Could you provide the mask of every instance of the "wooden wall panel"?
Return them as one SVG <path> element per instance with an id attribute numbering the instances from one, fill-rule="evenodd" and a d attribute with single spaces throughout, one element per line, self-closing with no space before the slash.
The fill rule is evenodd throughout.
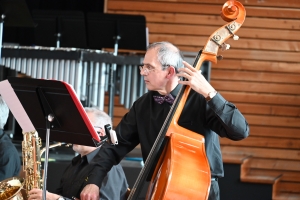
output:
<path id="1" fill-rule="evenodd" d="M 195 24 L 202 25 L 219 26 L 224 25 L 224 21 L 218 16 L 212 15 L 207 15 L 203 14 L 199 15 L 184 13 L 166 13 L 150 12 L 144 11 L 146 12 L 130 11 L 111 11 L 111 13 L 130 14 L 136 15 L 141 14 L 147 17 L 147 23 L 167 23 L 174 24 L 172 23 L 183 24 Z M 255 17 L 247 18 L 247 17 L 242 27 L 264 28 L 268 28 L 288 30 L 300 30 L 300 24 L 299 20 L 293 19 L 284 19 L 276 18 L 278 19 L 266 18 L 261 18 Z"/>
<path id="2" fill-rule="evenodd" d="M 281 29 L 275 30 L 259 28 L 247 28 L 242 27 L 237 33 L 241 39 L 248 39 L 252 38 L 257 39 L 265 39 L 268 41 L 278 40 L 291 41 L 300 41 L 299 34 L 300 30 L 283 30 Z M 183 35 L 194 36 L 205 36 L 209 35 L 215 31 L 218 27 L 213 26 L 209 27 L 202 25 L 195 25 L 173 24 L 165 24 L 162 26 L 158 26 L 157 23 L 148 23 L 148 27 L 152 33 L 167 34 Z M 295 50 L 299 50 L 299 43 L 296 47 Z M 239 41 L 235 43 L 240 43 Z M 262 47 L 265 45 L 261 45 Z M 204 44 L 206 43 L 201 43 Z"/>
<path id="3" fill-rule="evenodd" d="M 251 125 L 250 129 L 251 133 L 251 137 L 254 136 L 259 136 L 269 138 L 277 138 L 275 137 L 282 138 L 295 138 L 299 139 L 300 138 L 299 129 L 297 128 L 291 128 L 281 127 L 265 126 Z"/>
<path id="4" fill-rule="evenodd" d="M 289 74 L 293 74 L 297 76 L 300 72 L 300 70 L 299 63 L 276 62 L 272 61 L 267 61 L 247 60 L 230 60 L 225 58 L 224 60 L 220 61 L 217 65 L 213 65 L 213 70 L 218 69 L 230 69 L 235 71 L 239 71 L 241 70 L 245 71 L 266 72 L 272 72 L 279 73 L 283 75 Z"/>
<path id="5" fill-rule="evenodd" d="M 195 1 L 190 2 L 176 1 L 151 1 L 143 0 L 145 1 L 115 0 L 107 0 L 107 12 L 114 11 L 122 11 L 126 10 L 133 11 L 146 11 L 161 12 L 182 13 L 205 14 L 210 14 L 219 13 L 222 6 L 225 1 L 214 4 L 210 4 L 210 2 L 206 3 L 202 3 L 202 1 L 195 2 Z M 278 18 L 283 18 L 292 19 L 299 18 L 300 14 L 298 8 L 290 8 L 285 6 L 281 7 L 267 7 L 269 8 L 258 6 L 248 6 L 246 11 L 249 16 L 261 17 Z"/>
<path id="6" fill-rule="evenodd" d="M 287 0 L 283 1 L 273 0 L 239 0 L 245 7 L 247 15 L 244 23 L 237 33 L 240 38 L 237 42 L 231 39 L 225 42 L 232 46 L 228 51 L 218 51 L 225 58 L 216 64 L 212 64 L 211 83 L 227 100 L 233 102 L 245 116 L 250 126 L 250 137 L 243 141 L 231 141 L 225 138 L 220 138 L 223 154 L 251 156 L 253 159 L 249 166 L 253 176 L 262 177 L 264 172 L 271 174 L 281 173 L 283 182 L 279 184 L 281 192 L 296 192 L 293 188 L 299 186 L 300 180 L 293 177 L 300 177 L 300 170 L 291 169 L 283 164 L 287 160 L 295 166 L 300 166 L 300 55 L 300 0 Z M 218 14 L 226 0 L 107 0 L 105 12 L 112 13 L 142 15 L 146 17 L 150 43 L 157 41 L 169 41 L 175 44 L 183 51 L 186 58 L 190 59 L 195 57 L 197 53 L 205 44 L 210 35 L 217 29 L 226 24 Z M 115 119 L 115 124 L 122 118 L 118 114 Z M 122 110 L 122 114 L 127 111 Z M 275 168 L 280 163 L 280 167 Z"/>
<path id="7" fill-rule="evenodd" d="M 296 108 L 300 105 L 300 96 L 298 95 L 280 95 L 266 94 L 262 93 L 262 94 L 246 92 L 238 92 L 222 91 L 222 96 L 223 96 L 229 101 L 234 102 L 238 102 L 257 103 L 266 105 L 268 104 L 273 105 L 273 104 L 277 105 L 288 106 L 292 106 Z"/>
<path id="8" fill-rule="evenodd" d="M 254 146 L 264 148 L 270 148 L 285 149 L 289 148 L 290 149 L 296 149 L 294 150 L 300 149 L 300 139 L 288 138 L 269 138 L 267 139 L 263 137 L 250 137 L 246 140 L 243 140 L 238 142 L 230 140 L 222 140 L 222 145 L 226 145 L 245 146 Z"/>
<path id="9" fill-rule="evenodd" d="M 221 148 L 222 152 L 239 152 L 239 154 L 244 155 L 252 156 L 256 158 L 261 158 L 275 160 L 290 160 L 295 161 L 298 163 L 300 159 L 299 150 L 283 149 L 273 148 L 269 148 L 249 147 L 242 147 L 235 145 L 222 145 Z"/>
<path id="10" fill-rule="evenodd" d="M 280 94 L 294 94 L 299 95 L 300 93 L 300 85 L 289 84 L 267 83 L 257 83 L 241 81 L 237 81 L 217 80 L 212 80 L 211 82 L 214 87 L 218 88 L 222 91 L 241 91 L 250 92 L 263 93 Z"/>
<path id="11" fill-rule="evenodd" d="M 275 0 L 265 0 L 261 1 L 255 0 L 242 0 L 238 1 L 240 2 L 245 6 L 251 6 L 270 7 L 278 7 L 283 8 L 281 7 L 290 8 L 300 8 L 300 2 L 297 0 L 287 0 L 283 1 Z M 223 0 L 150 0 L 153 2 L 172 2 L 191 3 L 211 4 L 219 5 L 222 5 L 226 2 Z M 131 0 L 131 2 L 137 1 L 135 2 L 137 2 L 142 0 Z M 129 1 L 127 0 L 117 0 L 120 1 Z"/>
<path id="12" fill-rule="evenodd" d="M 214 68 L 211 74 L 211 76 L 215 79 L 225 80 L 244 81 L 258 82 L 271 83 L 283 83 L 296 84 L 300 84 L 300 80 L 298 75 L 290 73 L 291 74 L 285 74 L 285 76 L 282 75 L 282 73 L 263 72 L 243 71 L 235 71 L 223 69 L 216 69 Z"/>

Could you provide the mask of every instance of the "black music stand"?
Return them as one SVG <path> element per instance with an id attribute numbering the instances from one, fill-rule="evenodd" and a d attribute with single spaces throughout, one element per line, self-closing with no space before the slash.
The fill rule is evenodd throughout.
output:
<path id="1" fill-rule="evenodd" d="M 95 131 L 82 106 L 79 99 L 77 99 L 75 92 L 70 91 L 71 86 L 63 81 L 35 79 L 27 78 L 9 77 L 8 80 L 33 124 L 41 139 L 46 139 L 46 130 L 45 119 L 49 114 L 53 114 L 55 118 L 53 122 L 50 122 L 51 136 L 51 141 L 56 141 L 91 146 L 95 146 L 95 140 L 97 140 L 98 135 Z"/>
<path id="2" fill-rule="evenodd" d="M 80 11 L 70 11 L 48 10 L 32 10 L 32 15 L 33 21 L 37 23 L 37 27 L 35 27 L 34 31 L 35 37 L 34 35 L 35 44 L 40 46 L 59 47 L 68 47 L 83 48 L 87 48 L 85 20 L 84 13 Z"/>
<path id="3" fill-rule="evenodd" d="M 0 64 L 1 62 L 1 51 L 2 47 L 3 31 L 3 23 L 5 26 L 20 27 L 34 27 L 34 23 L 32 19 L 26 3 L 25 0 L 0 0 Z"/>
<path id="4" fill-rule="evenodd" d="M 91 13 L 87 13 L 87 22 L 88 44 L 89 48 L 93 49 L 112 48 L 114 49 L 114 55 L 118 55 L 118 49 L 133 50 L 141 50 L 145 51 L 147 46 L 147 37 L 146 20 L 145 16 L 139 15 L 112 14 L 111 14 L 90 12 Z M 113 118 L 114 92 L 114 82 L 115 78 L 116 64 L 113 64 L 110 71 L 109 78 L 109 103 L 108 114 Z"/>
<path id="5" fill-rule="evenodd" d="M 51 139 L 57 141 L 92 146 L 98 146 L 102 144 L 98 135 L 92 125 L 73 89 L 69 84 L 61 81 L 36 79 L 25 78 L 9 77 L 8 80 L 32 123 L 41 138 L 46 140 L 46 146 L 44 168 L 44 182 L 43 199 L 46 199 L 46 183 L 48 160 L 50 129 L 52 134 Z"/>
<path id="6" fill-rule="evenodd" d="M 146 26 L 146 20 L 145 16 L 141 15 L 110 14 L 105 13 L 101 13 L 89 12 L 87 15 L 87 22 L 88 44 L 89 48 L 94 49 L 111 48 L 115 48 L 116 43 L 117 41 L 117 49 L 138 50 L 146 50 L 147 45 Z"/>

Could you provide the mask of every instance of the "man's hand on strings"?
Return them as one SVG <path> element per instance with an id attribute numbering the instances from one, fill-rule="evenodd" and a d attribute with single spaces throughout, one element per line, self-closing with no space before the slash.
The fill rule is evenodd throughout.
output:
<path id="1" fill-rule="evenodd" d="M 183 61 L 183 63 L 185 67 L 183 68 L 179 68 L 179 73 L 176 75 L 179 77 L 183 77 L 187 80 L 179 80 L 179 83 L 185 85 L 189 85 L 192 89 L 198 93 L 204 95 L 202 96 L 206 97 L 208 93 L 215 90 L 205 78 L 201 73 L 201 70 L 196 70 L 195 68 L 185 61 Z"/>

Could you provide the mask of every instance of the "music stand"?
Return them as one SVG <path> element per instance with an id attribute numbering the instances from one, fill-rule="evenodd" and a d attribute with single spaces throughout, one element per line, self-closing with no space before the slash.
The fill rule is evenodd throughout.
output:
<path id="1" fill-rule="evenodd" d="M 43 46 L 58 47 L 66 47 L 85 48 L 87 47 L 86 36 L 86 31 L 84 13 L 80 11 L 69 11 L 47 10 L 32 10 L 32 16 L 33 20 L 38 24 L 36 28 L 35 26 L 34 33 L 35 45 Z"/>
<path id="2" fill-rule="evenodd" d="M 145 16 L 141 15 L 113 14 L 104 13 L 89 12 L 87 15 L 87 22 L 88 44 L 89 48 L 94 49 L 111 48 L 115 48 L 117 43 L 117 49 L 114 49 L 115 51 L 119 49 L 134 50 L 140 50 L 145 51 L 147 46 L 146 27 L 146 20 Z"/>
<path id="3" fill-rule="evenodd" d="M 105 13 L 101 13 L 89 12 L 87 15 L 87 22 L 88 44 L 89 48 L 94 49 L 110 48 L 114 48 L 114 55 L 118 55 L 118 49 L 137 50 L 141 50 L 145 51 L 147 46 L 146 21 L 145 16 L 141 15 L 110 14 Z M 108 114 L 113 118 L 114 92 L 114 83 L 116 67 L 116 64 L 112 64 L 109 76 L 109 99 Z"/>
<path id="4" fill-rule="evenodd" d="M 53 114 L 55 118 L 54 122 L 50 122 L 51 136 L 52 141 L 56 141 L 91 146 L 95 146 L 95 141 L 99 142 L 99 138 L 92 125 L 85 111 L 75 93 L 72 86 L 62 81 L 37 79 L 12 77 L 8 77 L 8 80 L 33 124 L 41 139 L 46 139 L 46 134 L 45 119 L 49 114 Z"/>
<path id="5" fill-rule="evenodd" d="M 52 80 L 48 80 L 24 78 L 10 77 L 9 76 L 8 81 L 16 94 L 33 125 L 41 138 L 46 140 L 46 146 L 44 168 L 44 180 L 43 197 L 45 200 L 46 194 L 46 183 L 48 160 L 50 129 L 52 135 L 51 140 L 56 141 L 92 146 L 98 146 L 102 144 L 98 135 L 92 125 L 85 111 L 71 86 L 65 82 Z"/>
<path id="6" fill-rule="evenodd" d="M 34 27 L 34 22 L 33 22 L 25 0 L 0 0 L 0 64 L 1 62 L 1 52 L 2 48 L 3 30 L 3 23 L 5 26 L 22 27 Z"/>

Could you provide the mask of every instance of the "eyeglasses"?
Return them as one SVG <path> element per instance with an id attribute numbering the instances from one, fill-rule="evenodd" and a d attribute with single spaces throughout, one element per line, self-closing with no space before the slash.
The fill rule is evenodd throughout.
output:
<path id="1" fill-rule="evenodd" d="M 101 141 L 99 141 L 101 142 L 97 144 L 97 148 L 98 147 L 102 146 L 105 142 L 105 140 L 106 142 L 108 137 L 104 134 L 106 133 L 103 133 L 103 128 L 99 126 L 93 126 L 95 131 L 96 131 L 99 136 Z"/>
<path id="2" fill-rule="evenodd" d="M 154 67 L 150 67 L 146 65 L 140 65 L 139 68 L 141 72 L 143 71 L 145 75 L 149 75 L 150 72 L 156 69 Z M 172 66 L 173 65 L 166 64 L 161 66 L 163 67 L 163 70 L 167 68 Z M 177 74 L 178 72 L 178 71 L 176 67 L 174 67 L 176 72 Z"/>
<path id="3" fill-rule="evenodd" d="M 104 129 L 101 127 L 97 126 L 93 126 L 96 132 L 99 134 L 102 133 L 98 130 L 100 129 Z"/>
<path id="4" fill-rule="evenodd" d="M 140 65 L 139 68 L 142 73 L 142 70 L 145 75 L 149 75 L 150 72 L 154 70 L 155 70 L 155 68 L 151 68 L 148 66 L 144 65 Z"/>

